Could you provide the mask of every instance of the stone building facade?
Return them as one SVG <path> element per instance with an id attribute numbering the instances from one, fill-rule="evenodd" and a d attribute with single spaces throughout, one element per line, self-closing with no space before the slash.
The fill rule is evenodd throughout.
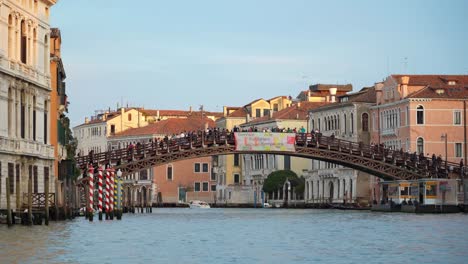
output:
<path id="1" fill-rule="evenodd" d="M 50 9 L 56 2 L 55 0 L 25 1 L 6 0 L 0 3 L 0 208 L 6 208 L 6 188 L 10 188 L 12 209 L 22 207 L 22 195 L 27 189 L 29 177 L 33 180 L 33 192 L 44 192 L 44 179 L 50 178 L 50 190 L 54 190 L 54 151 L 50 135 L 51 110 L 50 51 L 50 34 L 49 15 Z M 10 186 L 6 186 L 6 176 L 11 178 Z"/>

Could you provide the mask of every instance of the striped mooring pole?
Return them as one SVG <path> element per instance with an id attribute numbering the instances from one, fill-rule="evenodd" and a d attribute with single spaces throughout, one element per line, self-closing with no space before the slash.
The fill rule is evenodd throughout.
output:
<path id="1" fill-rule="evenodd" d="M 89 221 L 91 222 L 93 221 L 94 205 L 93 197 L 94 195 L 94 169 L 92 165 L 89 165 L 88 171 L 89 181 L 89 209 L 88 207 Z"/>
<path id="2" fill-rule="evenodd" d="M 103 192 L 102 188 L 103 182 L 103 169 L 101 165 L 98 170 L 98 204 L 99 216 L 99 220 L 102 221 L 102 200 Z"/>
<path id="3" fill-rule="evenodd" d="M 105 204 L 106 220 L 108 220 L 110 215 L 109 199 L 110 191 L 110 168 L 107 168 L 106 173 L 106 189 L 105 200 Z"/>
<path id="4" fill-rule="evenodd" d="M 110 215 L 112 221 L 114 217 L 114 188 L 115 183 L 114 182 L 115 174 L 115 170 L 112 168 L 110 171 L 110 203 L 109 201 L 110 207 Z"/>

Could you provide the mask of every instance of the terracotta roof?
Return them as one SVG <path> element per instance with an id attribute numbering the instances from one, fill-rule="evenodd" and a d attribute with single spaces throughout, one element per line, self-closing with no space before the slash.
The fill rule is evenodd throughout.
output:
<path id="1" fill-rule="evenodd" d="M 289 99 L 289 96 L 278 96 L 271 98 L 267 100 L 269 102 L 270 101 L 278 98 Z"/>
<path id="2" fill-rule="evenodd" d="M 376 99 L 377 100 L 375 87 L 363 87 L 359 92 L 347 94 L 345 95 L 339 96 L 339 98 L 348 97 L 348 102 L 359 102 L 372 103 L 376 103 Z"/>
<path id="3" fill-rule="evenodd" d="M 463 87 L 461 86 L 445 86 L 441 86 L 437 87 L 428 86 L 418 91 L 408 95 L 408 98 L 429 98 L 434 99 L 441 98 L 448 99 L 446 98 L 455 99 L 468 99 L 468 86 Z"/>
<path id="4" fill-rule="evenodd" d="M 190 112 L 191 111 L 179 110 L 159 110 L 145 109 L 141 109 L 142 114 L 148 116 L 157 116 L 159 111 L 159 116 L 187 116 Z"/>
<path id="5" fill-rule="evenodd" d="M 262 98 L 258 98 L 260 99 L 257 99 L 243 106 L 246 107 L 255 103 L 261 100 L 265 100 Z"/>
<path id="6" fill-rule="evenodd" d="M 246 117 L 248 115 L 248 111 L 243 107 L 242 107 L 238 109 L 227 116 L 228 117 Z"/>
<path id="7" fill-rule="evenodd" d="M 184 131 L 190 131 L 204 129 L 206 124 L 208 124 L 208 127 L 215 127 L 214 121 L 208 118 L 205 118 L 202 120 L 198 118 L 186 118 L 182 119 L 176 118 L 170 118 L 144 127 L 138 128 L 129 129 L 113 136 L 112 138 L 121 137 L 133 136 L 156 135 L 169 135 L 176 134 L 180 133 Z"/>
<path id="8" fill-rule="evenodd" d="M 327 91 L 331 88 L 338 88 L 338 91 L 352 91 L 352 84 L 339 85 L 337 84 L 316 84 L 314 85 L 310 85 L 309 88 L 312 91 Z"/>
<path id="9" fill-rule="evenodd" d="M 426 86 L 430 85 L 436 87 L 447 85 L 449 81 L 456 81 L 458 85 L 468 85 L 468 75 L 407 75 L 395 74 L 390 76 L 399 84 L 403 83 L 402 82 L 401 77 L 405 76 L 410 77 L 408 85 L 417 86 Z"/>
<path id="10" fill-rule="evenodd" d="M 291 105 L 290 107 L 281 110 L 277 112 L 274 112 L 272 117 L 266 116 L 261 117 L 253 120 L 241 126 L 250 125 L 264 122 L 270 120 L 307 120 L 308 111 L 322 106 L 330 103 L 326 102 L 302 102 Z"/>
<path id="11" fill-rule="evenodd" d="M 159 110 L 159 116 L 177 116 L 181 117 L 194 116 L 199 116 L 201 115 L 201 111 L 196 111 L 176 110 L 164 110 L 144 109 L 140 109 L 140 111 L 143 115 L 150 116 L 157 116 Z M 207 116 L 211 116 L 220 117 L 224 114 L 220 112 L 215 112 L 203 111 L 204 115 Z"/>

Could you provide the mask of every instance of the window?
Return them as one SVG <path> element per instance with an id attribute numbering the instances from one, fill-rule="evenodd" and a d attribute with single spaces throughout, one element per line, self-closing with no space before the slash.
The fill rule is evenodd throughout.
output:
<path id="1" fill-rule="evenodd" d="M 263 116 L 269 116 L 270 112 L 270 110 L 268 109 L 263 109 Z"/>
<path id="2" fill-rule="evenodd" d="M 367 113 L 363 113 L 362 116 L 362 129 L 364 132 L 368 132 L 369 128 L 368 129 L 369 118 Z"/>
<path id="3" fill-rule="evenodd" d="M 44 185 L 49 182 L 49 167 L 44 167 Z"/>
<path id="4" fill-rule="evenodd" d="M 207 173 L 209 169 L 208 163 L 203 163 L 202 166 L 202 172 Z"/>
<path id="5" fill-rule="evenodd" d="M 461 125 L 461 111 L 459 110 L 455 110 L 454 113 L 454 125 Z"/>
<path id="6" fill-rule="evenodd" d="M 238 174 L 234 174 L 234 182 L 235 184 L 239 184 L 240 182 L 240 175 Z"/>
<path id="7" fill-rule="evenodd" d="M 209 190 L 209 186 L 208 182 L 203 182 L 202 188 L 203 187 L 202 191 L 204 192 L 208 192 Z"/>
<path id="8" fill-rule="evenodd" d="M 212 184 L 211 186 L 211 190 L 212 192 L 216 192 L 216 184 Z"/>
<path id="9" fill-rule="evenodd" d="M 448 81 L 448 85 L 456 85 L 456 81 L 455 81 L 451 80 L 453 81 Z"/>
<path id="10" fill-rule="evenodd" d="M 13 182 L 14 176 L 14 164 L 12 163 L 8 163 L 8 174 L 9 182 L 10 194 L 14 193 L 14 180 Z"/>
<path id="11" fill-rule="evenodd" d="M 354 115 L 355 114 L 351 113 L 351 121 L 350 119 L 351 125 L 351 133 L 354 133 Z"/>
<path id="12" fill-rule="evenodd" d="M 35 166 L 33 168 L 33 189 L 34 193 L 38 193 L 38 168 L 39 167 Z"/>
<path id="13" fill-rule="evenodd" d="M 16 185 L 18 189 L 18 186 L 20 186 L 20 165 L 18 164 L 16 164 Z"/>
<path id="14" fill-rule="evenodd" d="M 273 104 L 273 111 L 276 112 L 278 111 L 278 104 L 276 103 L 277 104 Z"/>
<path id="15" fill-rule="evenodd" d="M 462 157 L 462 143 L 455 143 L 455 157 Z"/>
<path id="16" fill-rule="evenodd" d="M 200 182 L 195 182 L 194 185 L 194 191 L 196 192 L 200 192 Z"/>
<path id="17" fill-rule="evenodd" d="M 44 120 L 43 118 L 44 126 L 44 144 L 47 144 L 48 140 L 47 141 L 48 135 L 48 117 L 48 106 L 47 101 L 44 101 Z"/>
<path id="18" fill-rule="evenodd" d="M 409 108 L 407 105 L 406 110 L 406 114 L 405 118 L 406 116 L 406 121 L 405 125 L 408 126 L 409 126 Z"/>
<path id="19" fill-rule="evenodd" d="M 423 106 L 419 105 L 417 108 L 417 124 L 424 124 L 424 110 Z"/>
<path id="20" fill-rule="evenodd" d="M 234 154 L 234 166 L 239 166 L 239 154 Z"/>
<path id="21" fill-rule="evenodd" d="M 147 170 L 143 170 L 141 171 L 140 172 L 139 179 L 142 180 L 148 180 L 148 172 Z"/>
<path id="22" fill-rule="evenodd" d="M 0 161 L 0 194 L 2 193 L 2 187 L 1 189 L 2 183 L 2 166 L 1 165 L 2 165 Z"/>
<path id="23" fill-rule="evenodd" d="M 261 115 L 261 109 L 256 109 L 256 117 L 260 117 Z"/>
<path id="24" fill-rule="evenodd" d="M 130 112 L 128 115 L 128 121 L 131 121 L 132 120 L 132 116 Z"/>
<path id="25" fill-rule="evenodd" d="M 167 168 L 167 179 L 168 181 L 172 181 L 173 179 L 173 169 L 172 165 L 168 165 Z"/>
<path id="26" fill-rule="evenodd" d="M 194 172 L 196 173 L 200 173 L 200 163 L 194 163 Z"/>
<path id="27" fill-rule="evenodd" d="M 291 157 L 289 156 L 284 156 L 284 169 L 286 170 L 290 170 L 291 168 Z"/>
<path id="28" fill-rule="evenodd" d="M 214 168 L 212 168 L 211 171 L 211 181 L 216 181 L 216 173 L 214 172 Z"/>
<path id="29" fill-rule="evenodd" d="M 111 125 L 111 135 L 114 135 L 115 133 L 115 125 Z"/>
<path id="30" fill-rule="evenodd" d="M 424 142 L 423 138 L 418 138 L 417 141 L 417 150 L 418 154 L 421 153 L 425 154 L 424 153 Z"/>
<path id="31" fill-rule="evenodd" d="M 20 58 L 22 63 L 25 64 L 27 63 L 27 41 L 26 28 L 26 24 L 24 20 L 21 21 L 20 34 Z"/>

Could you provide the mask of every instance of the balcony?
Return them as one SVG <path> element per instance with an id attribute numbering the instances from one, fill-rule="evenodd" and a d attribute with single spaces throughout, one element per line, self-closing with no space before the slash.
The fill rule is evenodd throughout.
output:
<path id="1" fill-rule="evenodd" d="M 381 130 L 381 136 L 397 136 L 398 132 L 398 128 L 388 128 Z"/>
<path id="2" fill-rule="evenodd" d="M 53 146 L 43 144 L 38 142 L 30 141 L 22 139 L 16 139 L 0 138 L 0 148 L 2 152 L 12 154 L 26 156 L 36 157 L 46 159 L 54 159 L 54 150 Z"/>

